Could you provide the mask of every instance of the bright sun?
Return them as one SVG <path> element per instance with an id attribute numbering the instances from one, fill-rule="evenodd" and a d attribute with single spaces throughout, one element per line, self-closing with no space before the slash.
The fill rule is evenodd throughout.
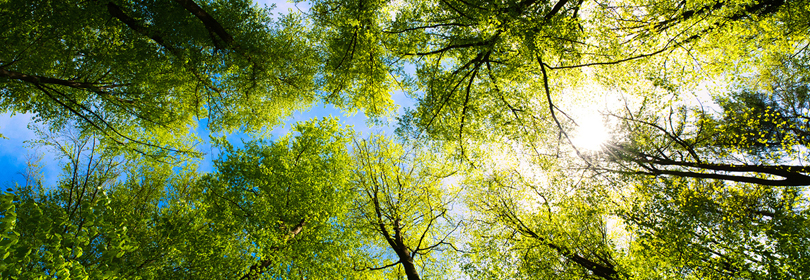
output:
<path id="1" fill-rule="evenodd" d="M 597 83 L 586 83 L 566 91 L 559 103 L 565 108 L 566 113 L 566 117 L 571 119 L 576 123 L 576 127 L 571 131 L 567 132 L 572 144 L 580 151 L 584 151 L 595 152 L 603 150 L 604 146 L 613 136 L 609 127 L 611 127 L 610 122 L 606 118 L 603 112 L 610 112 L 614 109 L 627 105 L 627 101 L 623 95 L 618 91 L 608 89 Z"/>
<path id="2" fill-rule="evenodd" d="M 579 116 L 577 122 L 579 125 L 574 132 L 572 136 L 572 142 L 578 149 L 582 149 L 590 151 L 599 151 L 609 138 L 610 136 L 605 126 L 602 116 L 597 113 L 587 113 Z"/>

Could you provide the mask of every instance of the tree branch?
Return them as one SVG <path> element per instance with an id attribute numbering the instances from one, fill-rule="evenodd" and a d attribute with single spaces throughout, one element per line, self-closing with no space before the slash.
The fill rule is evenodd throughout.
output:
<path id="1" fill-rule="evenodd" d="M 256 279 L 262 272 L 262 271 L 273 263 L 270 259 L 263 259 L 257 264 L 251 265 L 247 273 L 240 277 L 239 280 L 252 279 Z M 291 229 L 285 237 L 285 242 L 296 237 L 303 229 L 306 224 L 306 219 L 302 219 L 296 226 Z M 272 251 L 276 251 L 280 250 L 284 247 L 280 245 L 278 246 L 274 246 L 269 249 Z"/>
<path id="2" fill-rule="evenodd" d="M 192 0 L 175 0 L 175 2 L 179 4 L 184 8 L 196 16 L 204 25 L 208 31 L 216 34 L 228 45 L 233 44 L 234 39 L 213 16 L 208 13 Z"/>
<path id="3" fill-rule="evenodd" d="M 165 42 L 162 36 L 157 32 L 150 31 L 147 27 L 140 25 L 136 20 L 129 16 L 124 13 L 119 6 L 111 2 L 110 1 L 107 5 L 108 13 L 119 20 L 125 24 L 131 29 L 138 33 L 148 37 L 170 52 L 176 55 L 176 49 Z"/>
<path id="4" fill-rule="evenodd" d="M 5 77 L 11 79 L 22 81 L 34 84 L 51 84 L 65 86 L 80 89 L 87 89 L 96 92 L 102 92 L 109 89 L 120 87 L 128 86 L 131 84 L 116 84 L 98 83 L 78 82 L 74 80 L 65 80 L 34 75 L 29 75 L 0 68 L 0 77 Z"/>

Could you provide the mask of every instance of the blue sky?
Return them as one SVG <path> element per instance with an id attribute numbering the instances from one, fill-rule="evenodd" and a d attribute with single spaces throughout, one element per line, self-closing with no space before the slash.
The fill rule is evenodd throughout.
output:
<path id="1" fill-rule="evenodd" d="M 0 185 L 4 189 L 14 184 L 10 181 L 22 182 L 24 178 L 22 174 L 26 169 L 29 158 L 41 157 L 40 163 L 43 168 L 43 180 L 47 182 L 55 182 L 60 169 L 58 162 L 53 153 L 45 149 L 35 147 L 26 143 L 26 142 L 36 138 L 35 133 L 27 127 L 32 122 L 33 114 L 17 114 L 15 115 L 5 112 L 0 114 L 0 134 L 4 135 L 7 139 L 0 139 Z"/>
<path id="2" fill-rule="evenodd" d="M 36 148 L 28 143 L 36 138 L 35 133 L 27 125 L 32 124 L 33 114 L 12 114 L 8 112 L 0 112 L 0 133 L 9 139 L 0 139 L 0 185 L 3 189 L 13 186 L 14 182 L 23 182 L 22 172 L 26 170 L 27 160 L 32 157 L 41 157 L 42 174 L 45 186 L 52 186 L 57 181 L 62 164 L 52 151 L 42 148 Z M 308 110 L 296 112 L 281 125 L 272 128 L 272 139 L 287 134 L 295 122 L 328 116 L 338 117 L 343 124 L 353 126 L 355 130 L 366 135 L 370 132 L 392 134 L 396 123 L 392 118 L 386 126 L 369 126 L 367 119 L 362 112 L 350 115 L 343 112 L 331 105 L 315 104 Z M 305 11 L 309 8 L 306 3 L 293 4 L 285 2 L 261 0 L 256 2 L 261 5 L 275 3 L 276 7 L 272 12 L 277 15 L 298 10 Z M 206 142 L 199 149 L 207 155 L 199 163 L 199 172 L 208 172 L 212 170 L 212 160 L 218 152 Z M 401 92 L 394 92 L 392 98 L 399 107 L 397 115 L 401 113 L 404 107 L 411 107 L 416 102 Z M 250 136 L 243 133 L 234 133 L 226 136 L 228 140 L 237 145 L 242 140 L 249 140 Z M 201 120 L 196 132 L 200 138 L 207 141 L 209 132 L 205 125 L 205 120 Z"/>

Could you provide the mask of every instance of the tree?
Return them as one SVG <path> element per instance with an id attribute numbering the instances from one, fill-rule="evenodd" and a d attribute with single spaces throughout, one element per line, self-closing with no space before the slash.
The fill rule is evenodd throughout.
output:
<path id="1" fill-rule="evenodd" d="M 536 141 L 530 134 L 543 133 L 567 133 L 565 109 L 554 101 L 563 98 L 562 89 L 575 86 L 590 69 L 614 84 L 643 75 L 665 79 L 667 74 L 684 76 L 678 81 L 688 81 L 692 76 L 681 68 L 693 66 L 695 49 L 718 47 L 723 49 L 744 48 L 767 41 L 776 41 L 779 47 L 801 42 L 799 38 L 786 38 L 778 32 L 763 30 L 756 25 L 783 21 L 796 31 L 800 29 L 794 16 L 788 15 L 795 7 L 779 0 L 754 4 L 717 2 L 687 4 L 681 1 L 651 1 L 589 4 L 583 1 L 543 1 L 413 1 L 399 4 L 389 24 L 383 24 L 382 37 L 389 41 L 385 44 L 394 54 L 415 64 L 419 104 L 416 109 L 408 112 L 405 125 L 430 135 L 434 139 L 452 142 L 457 141 L 461 153 L 479 138 L 490 137 L 493 132 L 523 141 Z M 753 40 L 735 35 L 740 30 L 765 34 Z M 719 61 L 746 60 L 740 56 L 732 56 L 727 60 L 701 60 L 694 64 L 711 65 Z M 709 36 L 728 39 L 721 47 L 712 40 L 700 40 Z"/>
<path id="2" fill-rule="evenodd" d="M 367 115 L 379 117 L 393 109 L 395 105 L 390 98 L 391 92 L 397 87 L 404 91 L 403 82 L 396 79 L 404 74 L 402 66 L 397 58 L 393 57 L 381 30 L 382 26 L 387 19 L 389 13 L 385 12 L 387 1 L 328 1 L 311 1 L 310 17 L 313 27 L 312 33 L 313 41 L 319 42 L 317 49 L 323 58 L 318 80 L 320 88 L 326 94 L 325 100 L 354 112 L 358 109 L 364 109 Z"/>
<path id="3" fill-rule="evenodd" d="M 33 112 L 38 120 L 57 128 L 74 121 L 83 131 L 98 133 L 101 138 L 145 154 L 161 155 L 193 152 L 184 135 L 203 118 L 212 131 L 257 131 L 277 124 L 295 110 L 304 108 L 321 99 L 315 78 L 321 58 L 310 41 L 305 25 L 295 13 L 273 22 L 267 10 L 252 5 L 250 1 L 178 1 L 112 1 L 108 2 L 8 1 L 1 4 L 2 43 L 7 50 L 0 55 L 0 82 L 3 86 L 0 98 L 0 111 Z M 350 104 L 338 103 L 346 108 L 377 108 L 376 103 L 356 102 Z M 377 102 L 391 102 L 382 96 Z"/>
<path id="4" fill-rule="evenodd" d="M 627 107 L 624 112 L 611 114 L 627 137 L 608 146 L 608 160 L 617 164 L 609 170 L 657 176 L 661 175 L 722 180 L 773 186 L 801 186 L 810 184 L 806 166 L 801 161 L 800 150 L 808 145 L 807 107 L 807 89 L 803 82 L 806 78 L 798 71 L 791 77 L 776 78 L 767 89 L 747 88 L 746 84 L 739 84 L 727 94 L 716 96 L 716 109 L 703 107 L 694 108 L 684 105 L 671 105 L 649 102 L 636 112 Z"/>
<path id="5" fill-rule="evenodd" d="M 65 179 L 52 189 L 18 191 L 0 198 L 0 255 L 11 268 L 3 277 L 62 277 L 68 273 L 75 276 L 165 279 L 373 278 L 405 276 L 410 279 L 452 277 L 458 268 L 470 278 L 673 279 L 803 278 L 807 272 L 808 218 L 806 157 L 808 137 L 807 64 L 807 1 L 549 1 L 312 1 L 311 14 L 289 16 L 273 24 L 264 11 L 243 2 L 176 0 L 60 3 L 20 1 L 0 4 L 0 42 L 11 47 L 0 58 L 0 109 L 34 113 L 51 127 L 79 125 L 78 140 L 95 134 L 93 157 L 69 162 Z M 242 148 L 214 139 L 224 152 L 210 175 L 171 171 L 174 165 L 150 160 L 187 151 L 187 126 L 206 116 L 213 131 L 260 130 L 316 100 L 381 117 L 393 107 L 389 95 L 396 88 L 406 91 L 420 102 L 400 117 L 399 139 L 374 136 L 350 144 L 351 132 L 330 119 L 297 124 L 293 133 L 276 141 L 250 141 Z M 586 151 L 574 144 L 571 133 L 580 126 L 576 110 L 596 95 L 583 89 L 596 86 L 628 96 L 625 108 L 612 108 L 604 118 L 616 134 L 601 150 Z M 699 106 L 684 102 L 701 84 L 718 81 L 730 85 Z"/>
<path id="6" fill-rule="evenodd" d="M 197 207 L 201 208 L 211 229 L 203 232 L 228 240 L 223 246 L 238 246 L 237 252 L 227 257 L 236 259 L 236 265 L 225 270 L 219 278 L 234 279 L 301 278 L 334 277 L 338 275 L 349 277 L 353 272 L 342 259 L 353 250 L 356 243 L 347 229 L 351 221 L 347 220 L 350 199 L 349 192 L 349 167 L 351 162 L 347 149 L 349 131 L 340 127 L 335 119 L 323 119 L 296 124 L 292 133 L 271 143 L 260 141 L 245 143 L 245 148 L 237 149 L 224 142 L 224 155 L 216 162 L 217 172 L 203 177 L 199 183 L 202 198 Z M 224 258 L 219 254 L 212 254 L 211 258 Z M 186 254 L 188 258 L 195 258 L 194 254 Z M 209 266 L 205 261 L 203 267 Z"/>
<path id="7" fill-rule="evenodd" d="M 771 77 L 754 76 L 750 79 L 769 81 L 760 89 L 743 82 L 733 85 L 727 93 L 715 95 L 716 105 L 698 107 L 647 102 L 635 112 L 627 106 L 623 112 L 610 114 L 625 136 L 607 145 L 605 155 L 592 158 L 596 168 L 616 173 L 615 181 L 631 185 L 628 202 L 617 211 L 638 237 L 634 242 L 640 256 L 649 256 L 659 262 L 668 264 L 669 275 L 685 275 L 696 278 L 723 278 L 799 277 L 804 274 L 803 247 L 810 239 L 803 229 L 807 219 L 807 208 L 799 204 L 806 199 L 802 193 L 809 184 L 803 153 L 807 145 L 807 109 L 805 76 L 800 64 L 786 60 L 784 64 L 769 69 Z"/>
<path id="8" fill-rule="evenodd" d="M 104 279 L 140 277 L 147 279 L 157 279 L 162 265 L 168 265 L 162 255 L 173 246 L 173 235 L 165 235 L 158 229 L 173 221 L 171 215 L 162 215 L 160 204 L 165 198 L 169 188 L 181 186 L 192 178 L 190 173 L 180 171 L 175 172 L 165 164 L 134 158 L 122 159 L 95 138 L 82 137 L 68 130 L 54 135 L 44 131 L 42 136 L 48 138 L 42 145 L 51 147 L 66 161 L 61 178 L 56 186 L 43 186 L 35 170 L 29 173 L 26 185 L 18 185 L 3 194 L 4 200 L 2 249 L 2 278 L 11 279 L 81 278 Z"/>
<path id="9" fill-rule="evenodd" d="M 772 61 L 785 54 L 803 56 L 806 40 L 799 20 L 806 17 L 806 12 L 798 12 L 801 3 L 780 1 L 740 2 L 714 1 L 695 3 L 672 1 L 645 1 L 598 3 L 592 6 L 577 2 L 562 1 L 556 2 L 512 1 L 494 3 L 469 1 L 414 1 L 402 3 L 375 36 L 384 40 L 392 55 L 410 60 L 417 67 L 416 96 L 420 99 L 417 108 L 401 118 L 401 133 L 429 137 L 452 146 L 473 166 L 487 166 L 486 145 L 495 142 L 518 146 L 533 154 L 531 162 L 541 169 L 551 166 L 582 168 L 591 177 L 608 170 L 592 167 L 594 157 L 570 146 L 569 132 L 577 125 L 556 100 L 563 98 L 563 90 L 591 79 L 642 97 L 663 99 L 658 88 L 681 95 L 700 82 L 722 75 L 742 76 L 746 70 L 736 71 L 727 65 L 750 66 Z M 495 196 L 476 203 L 490 206 L 486 212 L 496 217 L 514 217 L 487 224 L 487 229 L 499 225 L 524 235 L 523 240 L 533 240 L 543 245 L 546 254 L 537 259 L 552 260 L 560 253 L 576 264 L 569 271 L 604 277 L 642 276 L 641 270 L 620 272 L 618 264 L 626 260 L 640 262 L 631 254 L 612 259 L 608 257 L 615 249 L 607 237 L 582 248 L 574 239 L 551 244 L 559 248 L 574 248 L 557 251 L 547 245 L 548 238 L 535 233 L 559 230 L 548 223 L 530 222 L 514 212 L 520 200 L 497 205 Z M 579 209 L 592 209 L 604 215 L 621 215 L 620 207 L 573 203 L 560 206 L 561 210 L 547 212 L 565 217 Z M 719 159 L 710 165 L 696 166 L 681 165 L 664 171 L 676 176 L 688 175 L 673 170 L 700 168 L 725 176 L 732 164 Z M 600 235 L 598 223 L 604 217 L 584 215 L 592 219 L 566 225 L 565 230 L 578 229 L 596 236 Z M 565 163 L 566 150 L 573 150 L 584 163 L 580 166 Z M 604 199 L 618 204 L 619 197 L 594 192 L 586 195 L 592 200 Z M 677 141 L 663 136 L 647 142 L 652 146 L 665 147 Z M 380 5 L 369 5 L 370 13 L 380 20 Z M 778 167 L 764 170 L 773 175 L 791 173 Z M 573 259 L 586 260 L 605 268 L 590 270 L 585 261 L 578 263 Z M 630 136 L 639 139 L 656 134 L 642 133 Z M 767 65 L 754 70 L 768 72 L 771 68 Z M 644 156 L 637 156 L 635 163 L 643 163 Z M 673 166 L 668 162 L 658 162 L 659 166 Z M 591 183 L 598 186 L 604 183 L 594 179 Z M 579 176 L 569 170 L 565 176 Z M 784 26 L 783 30 L 774 30 L 773 26 Z M 752 57 L 746 51 L 762 55 Z M 672 150 L 671 156 L 681 156 Z"/>
<path id="10" fill-rule="evenodd" d="M 521 156 L 520 151 L 501 150 L 491 152 L 489 160 L 467 175 L 464 184 L 467 195 L 467 204 L 470 210 L 469 219 L 473 221 L 468 234 L 470 250 L 464 254 L 462 267 L 471 278 L 514 279 L 535 278 L 574 279 L 627 279 L 636 273 L 636 268 L 626 263 L 628 254 L 623 249 L 621 237 L 615 235 L 616 229 L 613 224 L 615 207 L 611 199 L 618 188 L 602 182 L 598 176 L 578 176 L 563 165 L 548 158 L 534 158 L 531 152 Z M 565 161 L 571 158 L 562 158 L 558 161 Z"/>
<path id="11" fill-rule="evenodd" d="M 717 180 L 695 179 L 680 177 L 661 177 L 653 179 L 626 180 L 634 185 L 633 203 L 621 210 L 621 216 L 636 235 L 632 245 L 635 257 L 657 263 L 659 267 L 653 277 L 662 278 L 722 279 L 793 278 L 800 279 L 807 275 L 806 247 L 810 239 L 810 235 L 807 231 L 808 215 L 807 208 L 799 205 L 805 198 L 798 187 L 775 187 Z"/>
<path id="12" fill-rule="evenodd" d="M 416 280 L 425 277 L 441 277 L 441 270 L 446 272 L 450 269 L 441 259 L 452 260 L 452 254 L 457 248 L 453 245 L 454 233 L 463 224 L 453 218 L 452 210 L 455 196 L 449 186 L 442 186 L 442 180 L 451 176 L 455 173 L 450 164 L 440 162 L 430 151 L 418 146 L 406 152 L 402 145 L 380 135 L 371 135 L 369 139 L 355 140 L 353 147 L 354 166 L 351 178 L 354 206 L 352 216 L 356 225 L 354 229 L 362 236 L 368 251 L 373 254 L 381 247 L 384 252 L 377 258 L 373 258 L 370 263 L 354 268 L 360 270 L 380 270 L 400 266 L 409 280 Z M 449 250 L 450 254 L 440 254 L 445 250 Z M 389 255 L 392 250 L 395 256 Z"/>
<path id="13" fill-rule="evenodd" d="M 319 277 L 339 275 L 351 276 L 357 273 L 340 259 L 357 251 L 347 220 L 349 207 L 348 170 L 350 159 L 347 151 L 348 131 L 339 127 L 333 118 L 298 124 L 293 133 L 269 144 L 260 141 L 248 143 L 241 150 L 223 142 L 223 157 L 217 161 L 217 171 L 198 178 L 192 173 L 174 171 L 171 167 L 151 161 L 135 161 L 107 152 L 99 140 L 70 136 L 68 144 L 51 138 L 46 142 L 58 148 L 68 161 L 64 171 L 67 175 L 58 186 L 47 188 L 37 185 L 18 186 L 3 196 L 2 225 L 3 277 L 33 279 L 47 278 L 88 277 L 92 279 L 130 278 L 153 279 L 262 279 L 269 277 Z"/>

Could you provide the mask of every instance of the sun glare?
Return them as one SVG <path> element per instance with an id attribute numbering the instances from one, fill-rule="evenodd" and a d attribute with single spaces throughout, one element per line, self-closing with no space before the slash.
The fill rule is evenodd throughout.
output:
<path id="1" fill-rule="evenodd" d="M 585 116 L 581 116 L 577 122 L 579 126 L 577 127 L 572 136 L 572 142 L 578 149 L 582 149 L 590 151 L 598 151 L 602 149 L 602 145 L 606 143 L 610 136 L 605 126 L 602 116 L 598 114 L 588 114 Z"/>

